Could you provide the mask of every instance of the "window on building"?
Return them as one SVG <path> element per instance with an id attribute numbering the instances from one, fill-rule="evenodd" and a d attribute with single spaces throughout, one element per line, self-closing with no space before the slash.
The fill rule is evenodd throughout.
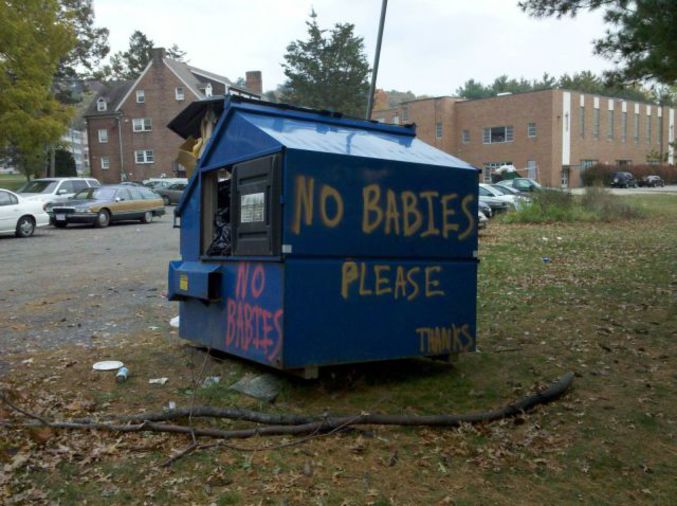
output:
<path id="1" fill-rule="evenodd" d="M 101 157 L 100 160 L 100 168 L 103 170 L 108 170 L 110 167 L 110 158 L 108 157 Z"/>
<path id="2" fill-rule="evenodd" d="M 409 120 L 409 113 L 407 105 L 402 108 L 402 118 L 403 122 L 408 122 Z"/>
<path id="3" fill-rule="evenodd" d="M 178 87 L 176 88 L 175 89 L 175 97 L 177 101 L 183 101 L 185 97 L 184 95 L 184 91 L 183 87 Z"/>
<path id="4" fill-rule="evenodd" d="M 483 132 L 483 143 L 486 144 L 513 142 L 513 126 L 502 126 L 498 127 L 485 128 Z"/>
<path id="5" fill-rule="evenodd" d="M 137 90 L 136 93 L 136 102 L 139 103 L 144 103 L 145 101 L 145 91 L 143 90 Z"/>
<path id="6" fill-rule="evenodd" d="M 585 138 L 585 108 L 584 106 L 580 106 L 579 111 L 579 126 L 580 134 L 581 138 Z"/>
<path id="7" fill-rule="evenodd" d="M 151 118 L 133 118 L 133 132 L 140 132 L 151 131 L 152 127 Z"/>
<path id="8" fill-rule="evenodd" d="M 437 122 L 436 125 L 436 139 L 441 139 L 443 134 L 443 125 L 441 122 Z"/>
<path id="9" fill-rule="evenodd" d="M 651 116 L 647 116 L 646 140 L 649 144 L 651 143 L 652 133 L 652 118 Z"/>
<path id="10" fill-rule="evenodd" d="M 101 143 L 107 143 L 108 141 L 108 133 L 107 129 L 98 129 L 98 142 Z"/>
<path id="11" fill-rule="evenodd" d="M 656 141 L 658 145 L 662 142 L 663 134 L 663 126 L 662 119 L 661 117 L 657 117 L 657 136 Z"/>
<path id="12" fill-rule="evenodd" d="M 398 114 L 394 115 L 392 120 L 392 124 L 399 125 L 400 123 L 400 118 Z"/>
<path id="13" fill-rule="evenodd" d="M 623 111 L 625 112 L 622 112 L 621 123 L 621 140 L 624 144 L 627 140 L 627 112 Z"/>
<path id="14" fill-rule="evenodd" d="M 534 160 L 528 160 L 527 163 L 527 177 L 536 180 L 537 178 L 537 168 L 536 161 Z"/>
<path id="15" fill-rule="evenodd" d="M 536 124 L 534 123 L 528 123 L 528 137 L 531 138 L 535 138 L 536 136 Z"/>
<path id="16" fill-rule="evenodd" d="M 213 93 L 213 89 L 211 83 L 208 83 L 205 89 L 205 96 L 207 97 L 211 97 Z"/>
<path id="17" fill-rule="evenodd" d="M 584 170 L 593 166 L 597 164 L 599 160 L 591 159 L 583 159 L 585 160 L 581 160 L 580 165 L 581 170 Z"/>
<path id="18" fill-rule="evenodd" d="M 470 131 L 466 129 L 462 130 L 462 142 L 463 144 L 467 144 L 470 143 Z"/>
<path id="19" fill-rule="evenodd" d="M 633 140 L 635 143 L 639 143 L 639 133 L 640 121 L 640 117 L 639 113 L 635 113 L 634 115 L 633 134 Z"/>
<path id="20" fill-rule="evenodd" d="M 97 111 L 102 112 L 107 110 L 107 102 L 105 98 L 101 97 L 97 99 Z"/>
<path id="21" fill-rule="evenodd" d="M 137 164 L 148 164 L 154 162 L 154 154 L 153 150 L 137 150 L 133 153 L 135 153 L 135 160 Z"/>
<path id="22" fill-rule="evenodd" d="M 614 129 L 615 111 L 609 109 L 608 113 L 608 117 L 607 138 L 609 139 L 614 139 Z"/>
<path id="23" fill-rule="evenodd" d="M 599 140 L 600 128 L 600 111 L 597 107 L 593 111 L 593 138 L 597 140 L 598 138 Z"/>
<path id="24" fill-rule="evenodd" d="M 624 168 L 628 167 L 632 165 L 632 160 L 622 159 L 618 160 L 616 160 L 616 163 L 619 168 Z"/>

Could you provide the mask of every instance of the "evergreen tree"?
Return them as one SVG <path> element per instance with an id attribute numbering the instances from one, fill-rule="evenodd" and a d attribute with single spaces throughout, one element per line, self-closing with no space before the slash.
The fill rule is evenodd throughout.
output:
<path id="1" fill-rule="evenodd" d="M 369 87 L 368 78 L 370 71 L 364 49 L 363 38 L 354 36 L 354 25 L 349 23 L 335 25 L 328 33 L 318 26 L 316 12 L 310 14 L 311 20 L 306 23 L 308 30 L 308 40 L 297 40 L 288 45 L 282 66 L 287 80 L 282 88 L 282 101 L 302 106 L 331 110 L 357 116 L 364 114 Z"/>
<path id="2" fill-rule="evenodd" d="M 604 9 L 604 20 L 609 26 L 604 37 L 594 41 L 594 51 L 620 65 L 616 70 L 605 73 L 609 82 L 622 83 L 633 83 L 639 81 L 654 80 L 667 85 L 674 85 L 677 81 L 677 0 L 524 0 L 519 2 L 519 6 L 530 15 L 535 17 L 566 16 L 575 17 L 580 10 L 589 10 Z"/>

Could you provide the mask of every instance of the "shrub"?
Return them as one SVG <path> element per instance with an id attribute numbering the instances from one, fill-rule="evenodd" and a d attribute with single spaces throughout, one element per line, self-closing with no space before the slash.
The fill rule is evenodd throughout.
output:
<path id="1" fill-rule="evenodd" d="M 567 192 L 552 190 L 534 191 L 531 204 L 524 206 L 518 210 L 505 216 L 505 221 L 509 223 L 542 223 L 577 222 L 614 221 L 641 217 L 642 215 L 638 209 L 625 203 L 622 199 L 601 186 L 587 187 L 585 194 L 580 198 L 576 198 Z"/>

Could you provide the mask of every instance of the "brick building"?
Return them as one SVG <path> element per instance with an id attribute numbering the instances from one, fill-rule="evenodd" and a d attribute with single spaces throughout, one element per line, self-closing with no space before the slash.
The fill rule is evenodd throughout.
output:
<path id="1" fill-rule="evenodd" d="M 667 156 L 668 164 L 675 164 L 674 146 L 669 145 L 675 141 L 675 109 L 610 97 L 603 97 L 565 90 L 554 89 L 516 94 L 500 95 L 484 99 L 468 100 L 451 97 L 437 97 L 406 102 L 395 108 L 373 112 L 374 119 L 391 123 L 416 123 L 418 138 L 483 169 L 483 179 L 488 182 L 494 169 L 506 164 L 513 164 L 522 176 L 531 177 L 549 187 L 575 187 L 581 184 L 580 173 L 586 168 L 597 163 L 624 165 L 643 164 L 658 160 L 662 154 Z"/>
<path id="2" fill-rule="evenodd" d="M 171 177 L 182 172 L 182 167 L 176 162 L 177 152 L 183 140 L 165 126 L 191 102 L 214 95 L 236 94 L 259 98 L 262 92 L 261 72 L 246 72 L 246 89 L 238 88 L 227 78 L 166 57 L 163 48 L 154 48 L 152 52 L 152 58 L 140 76 L 133 81 L 111 83 L 100 91 L 85 114 L 89 144 L 91 175 L 104 183 L 115 183 L 124 180 L 138 180 L 165 175 Z"/>

